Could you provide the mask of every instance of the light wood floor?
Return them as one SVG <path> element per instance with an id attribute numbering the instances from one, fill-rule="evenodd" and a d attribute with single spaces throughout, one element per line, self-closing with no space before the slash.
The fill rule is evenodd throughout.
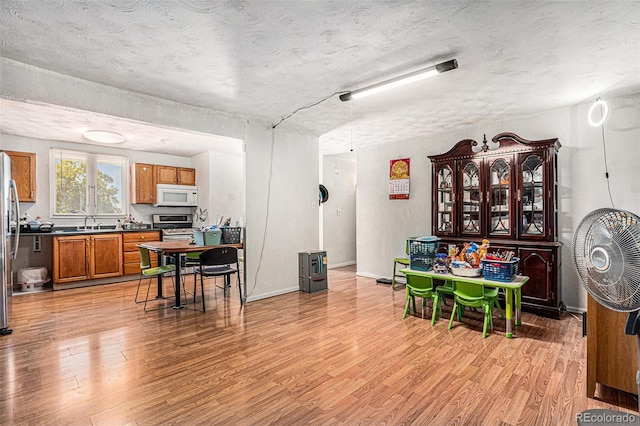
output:
<path id="1" fill-rule="evenodd" d="M 631 395 L 600 388 L 602 401 L 585 398 L 585 340 L 580 319 L 567 313 L 562 320 L 547 319 L 525 313 L 516 338 L 509 340 L 504 337 L 504 323 L 496 317 L 496 331 L 482 340 L 480 313 L 471 312 L 449 332 L 446 320 L 440 320 L 432 327 L 429 320 L 414 315 L 402 320 L 405 293 L 357 276 L 350 267 L 329 271 L 329 291 L 311 294 L 297 292 L 250 303 L 241 310 L 235 290 L 227 299 L 209 283 L 207 313 L 168 309 L 144 313 L 133 301 L 137 281 L 13 297 L 10 316 L 13 335 L 0 337 L 0 424 L 150 425 L 171 424 L 271 425 L 336 424 L 440 425 L 444 424 L 575 425 L 576 413 L 589 408 L 612 408 L 625 411 L 637 410 Z"/>

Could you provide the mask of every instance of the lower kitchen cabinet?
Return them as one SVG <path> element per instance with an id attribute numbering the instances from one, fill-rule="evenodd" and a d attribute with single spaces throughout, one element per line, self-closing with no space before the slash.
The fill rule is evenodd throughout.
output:
<path id="1" fill-rule="evenodd" d="M 104 234 L 81 235 L 54 237 L 53 246 L 53 278 L 54 284 L 61 284 L 87 280 L 121 276 L 123 272 L 123 256 L 122 233 L 106 233 Z"/>
<path id="2" fill-rule="evenodd" d="M 139 274 L 140 272 L 140 257 L 137 245 L 148 242 L 161 241 L 160 231 L 141 231 L 139 232 L 131 232 L 123 233 L 123 249 L 124 275 Z M 151 253 L 151 263 L 154 267 L 158 265 L 158 256 Z"/>

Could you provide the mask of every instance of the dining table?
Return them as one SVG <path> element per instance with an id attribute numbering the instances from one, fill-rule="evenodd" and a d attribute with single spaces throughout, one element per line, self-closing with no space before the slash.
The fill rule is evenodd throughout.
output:
<path id="1" fill-rule="evenodd" d="M 182 241 L 159 241 L 140 244 L 138 245 L 162 256 L 172 257 L 176 266 L 175 273 L 175 302 L 172 309 L 181 309 L 185 307 L 182 303 L 180 290 L 181 282 L 181 256 L 188 253 L 201 252 L 216 247 L 224 246 L 242 249 L 243 243 L 233 244 L 203 245 L 197 245 L 187 240 Z M 157 298 L 163 298 L 162 281 L 161 275 L 158 275 L 158 281 Z"/>
<path id="2" fill-rule="evenodd" d="M 463 281 L 483 284 L 484 286 L 502 289 L 505 291 L 506 338 L 512 338 L 514 333 L 513 321 L 514 311 L 515 304 L 515 326 L 521 326 L 521 290 L 530 277 L 523 275 L 514 275 L 512 280 L 507 282 L 491 280 L 480 277 L 467 277 L 446 273 L 437 272 L 433 270 L 425 271 L 416 270 L 416 269 L 407 268 L 398 271 L 406 275 L 410 274 L 427 277 L 434 279 L 446 281 Z"/>

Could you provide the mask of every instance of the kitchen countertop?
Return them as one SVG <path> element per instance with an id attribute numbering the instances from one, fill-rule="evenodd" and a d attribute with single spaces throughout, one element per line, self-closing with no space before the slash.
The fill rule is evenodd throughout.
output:
<path id="1" fill-rule="evenodd" d="M 44 236 L 87 235 L 95 234 L 114 233 L 144 232 L 145 231 L 160 231 L 160 228 L 151 228 L 129 229 L 116 230 L 115 228 L 87 229 L 88 230 L 81 229 L 79 230 L 74 227 L 65 227 L 55 228 L 50 232 L 21 232 L 19 236 Z"/>

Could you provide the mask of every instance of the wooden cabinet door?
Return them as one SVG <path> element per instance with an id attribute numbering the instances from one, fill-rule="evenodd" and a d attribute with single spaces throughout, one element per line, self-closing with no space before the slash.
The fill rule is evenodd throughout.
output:
<path id="1" fill-rule="evenodd" d="M 156 184 L 175 184 L 195 186 L 196 180 L 195 169 L 191 168 L 183 168 L 171 166 L 157 165 L 155 166 L 156 172 Z"/>
<path id="2" fill-rule="evenodd" d="M 525 248 L 521 247 L 519 251 L 520 262 L 519 263 L 520 273 L 529 277 L 530 279 L 522 289 L 522 301 L 539 305 L 556 306 L 558 297 L 554 291 L 554 269 L 556 266 L 554 249 Z"/>
<path id="3" fill-rule="evenodd" d="M 157 165 L 155 166 L 156 174 L 156 184 L 177 184 L 177 168 L 172 166 Z"/>
<path id="4" fill-rule="evenodd" d="M 529 240 L 546 240 L 553 239 L 553 235 L 549 235 L 553 224 L 553 211 L 555 203 L 549 197 L 548 167 L 545 158 L 544 151 L 539 150 L 528 153 L 522 153 L 518 155 L 517 174 L 518 181 L 517 196 L 519 223 L 519 238 Z"/>
<path id="5" fill-rule="evenodd" d="M 90 251 L 90 241 L 88 236 L 67 236 L 65 237 L 55 237 L 53 247 L 53 276 L 54 283 L 62 283 L 86 280 L 90 279 L 90 274 L 88 262 Z"/>
<path id="6" fill-rule="evenodd" d="M 191 168 L 177 168 L 177 178 L 178 184 L 183 185 L 196 186 L 196 178 L 195 169 Z"/>
<path id="7" fill-rule="evenodd" d="M 513 179 L 513 155 L 503 155 L 503 156 L 487 158 L 485 163 L 487 180 L 486 182 L 485 193 L 486 234 L 491 238 L 512 238 L 516 235 L 517 225 L 515 222 L 515 204 L 513 195 L 515 192 L 515 183 Z"/>
<path id="8" fill-rule="evenodd" d="M 455 235 L 457 223 L 456 220 L 456 171 L 455 162 L 440 163 L 434 166 L 433 173 L 434 190 L 432 203 L 433 209 L 433 234 L 440 236 L 450 236 Z"/>
<path id="9" fill-rule="evenodd" d="M 150 164 L 137 163 L 132 165 L 131 200 L 133 204 L 153 204 L 155 199 L 156 179 L 154 165 Z"/>
<path id="10" fill-rule="evenodd" d="M 11 158 L 11 174 L 16 183 L 19 201 L 22 202 L 36 202 L 36 154 L 34 153 L 19 152 L 13 151 L 4 151 Z"/>
<path id="11" fill-rule="evenodd" d="M 459 235 L 477 239 L 485 234 L 483 223 L 484 195 L 483 186 L 483 164 L 481 160 L 461 160 L 457 162 L 458 174 L 457 178 L 458 188 L 456 192 L 457 202 L 457 208 L 459 213 L 458 222 Z"/>
<path id="12" fill-rule="evenodd" d="M 90 237 L 91 243 L 91 247 L 90 270 L 92 278 L 103 278 L 108 277 L 121 276 L 123 271 L 122 238 L 122 234 L 118 233 L 114 234 L 104 234 L 94 235 Z"/>

